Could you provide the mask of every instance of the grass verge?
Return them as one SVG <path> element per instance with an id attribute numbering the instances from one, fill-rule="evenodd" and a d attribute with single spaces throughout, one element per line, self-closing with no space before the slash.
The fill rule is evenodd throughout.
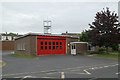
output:
<path id="1" fill-rule="evenodd" d="M 108 54 L 106 53 L 100 53 L 102 54 L 98 53 L 100 54 L 96 54 L 93 56 L 104 58 L 106 58 L 118 60 L 119 57 L 120 59 L 120 56 L 118 56 L 119 54 L 119 52 L 112 52 Z"/>
<path id="2" fill-rule="evenodd" d="M 0 68 L 1 68 L 7 64 L 3 61 L 0 61 Z"/>
<path id="3" fill-rule="evenodd" d="M 23 58 L 27 58 L 31 59 L 37 57 L 35 55 L 31 54 L 26 54 L 16 53 L 14 54 L 10 54 L 10 56 L 15 57 Z"/>

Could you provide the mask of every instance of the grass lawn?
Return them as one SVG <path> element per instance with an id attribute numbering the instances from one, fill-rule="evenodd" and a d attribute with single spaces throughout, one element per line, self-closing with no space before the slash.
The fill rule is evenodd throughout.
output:
<path id="1" fill-rule="evenodd" d="M 117 60 L 119 56 L 120 59 L 120 56 L 117 55 L 120 54 L 119 52 L 112 52 L 108 54 L 106 53 L 99 54 L 101 53 L 97 54 L 95 54 L 96 57 L 100 57 L 113 59 Z"/>
<path id="2" fill-rule="evenodd" d="M 0 61 L 0 69 L 3 65 L 4 67 L 6 63 L 2 61 Z"/>
<path id="3" fill-rule="evenodd" d="M 31 59 L 36 57 L 37 56 L 30 54 L 26 54 L 16 53 L 14 54 L 10 54 L 10 56 L 15 57 L 23 58 L 27 58 Z"/>

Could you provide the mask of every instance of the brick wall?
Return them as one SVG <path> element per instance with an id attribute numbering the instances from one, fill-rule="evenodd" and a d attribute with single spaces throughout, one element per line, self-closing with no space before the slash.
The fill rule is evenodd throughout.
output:
<path id="1" fill-rule="evenodd" d="M 36 54 L 36 44 L 37 46 L 36 41 L 36 36 L 28 36 L 18 39 L 15 40 L 15 48 L 14 46 L 15 50 L 14 48 L 15 52 L 15 53 L 19 53 L 30 54 Z M 18 44 L 20 48 L 21 45 L 24 45 L 24 49 L 18 49 Z"/>
<path id="2" fill-rule="evenodd" d="M 70 42 L 77 42 L 78 40 L 78 38 L 67 37 L 66 40 L 66 52 L 67 54 L 71 54 Z M 69 43 L 69 47 L 68 45 Z"/>
<path id="3" fill-rule="evenodd" d="M 14 41 L 0 41 L 0 46 L 1 44 L 0 49 L 0 50 L 5 51 L 9 51 L 9 50 L 13 51 L 14 49 Z"/>
<path id="4" fill-rule="evenodd" d="M 87 47 L 87 43 L 78 43 L 80 44 L 76 44 L 76 53 L 79 54 L 86 54 L 86 53 L 88 49 Z"/>

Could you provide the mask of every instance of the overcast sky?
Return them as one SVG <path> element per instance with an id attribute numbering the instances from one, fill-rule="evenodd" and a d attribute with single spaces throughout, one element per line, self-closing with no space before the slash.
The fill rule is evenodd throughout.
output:
<path id="1" fill-rule="evenodd" d="M 62 33 L 66 32 L 66 31 L 75 33 L 79 33 L 86 29 L 89 29 L 89 25 L 88 24 L 92 22 L 94 19 L 96 12 L 100 11 L 104 8 L 109 7 L 111 11 L 116 11 L 114 12 L 118 13 L 118 3 L 116 2 L 6 2 L 2 3 L 2 32 L 11 32 L 20 33 L 20 34 L 32 32 L 36 33 L 43 33 L 43 21 L 47 19 L 52 21 L 52 33 Z"/>

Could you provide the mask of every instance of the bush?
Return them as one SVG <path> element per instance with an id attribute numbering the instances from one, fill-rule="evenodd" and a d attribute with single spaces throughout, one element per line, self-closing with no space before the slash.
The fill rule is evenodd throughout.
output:
<path id="1" fill-rule="evenodd" d="M 99 48 L 98 52 L 100 53 L 98 54 L 106 53 L 106 48 L 102 47 L 100 48 Z"/>
<path id="2" fill-rule="evenodd" d="M 117 45 L 113 45 L 111 46 L 114 51 L 118 51 L 119 46 Z"/>
<path id="3" fill-rule="evenodd" d="M 86 53 L 91 54 L 98 54 L 98 52 L 96 51 L 89 51 Z"/>

